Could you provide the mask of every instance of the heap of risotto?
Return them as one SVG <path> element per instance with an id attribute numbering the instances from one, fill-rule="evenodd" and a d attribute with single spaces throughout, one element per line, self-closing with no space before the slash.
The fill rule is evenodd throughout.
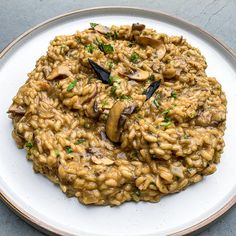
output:
<path id="1" fill-rule="evenodd" d="M 32 161 L 34 170 L 44 175 L 59 186 L 67 196 L 77 197 L 82 204 L 109 205 L 119 205 L 126 201 L 141 201 L 158 202 L 161 196 L 181 191 L 192 184 L 201 181 L 205 175 L 209 175 L 215 172 L 224 146 L 223 138 L 226 118 L 226 98 L 221 86 L 214 77 L 207 77 L 205 70 L 207 66 L 205 59 L 197 48 L 192 47 L 182 36 L 169 36 L 139 24 L 107 27 L 100 24 L 92 23 L 90 28 L 72 35 L 57 36 L 50 44 L 46 55 L 39 58 L 33 71 L 28 74 L 28 79 L 15 96 L 8 112 L 14 127 L 12 135 L 18 147 L 26 150 L 28 159 Z M 150 95 L 150 87 L 157 81 L 159 86 L 152 90 Z"/>

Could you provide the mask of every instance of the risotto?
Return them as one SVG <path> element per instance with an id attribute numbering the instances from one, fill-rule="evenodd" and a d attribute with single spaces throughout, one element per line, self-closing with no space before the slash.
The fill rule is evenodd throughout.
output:
<path id="1" fill-rule="evenodd" d="M 108 205 L 119 205 L 126 201 L 141 201 L 158 202 L 162 196 L 181 191 L 190 185 L 201 181 L 204 176 L 214 173 L 224 147 L 223 139 L 226 117 L 226 98 L 221 86 L 215 78 L 206 76 L 207 63 L 199 50 L 188 44 L 184 38 L 179 36 L 169 36 L 139 24 L 108 27 L 91 22 L 91 27 L 75 34 L 58 36 L 50 43 L 46 55 L 39 58 L 33 71 L 28 74 L 28 79 L 15 96 L 8 112 L 14 127 L 12 135 L 18 147 L 27 150 L 27 159 L 32 161 L 33 169 L 60 186 L 61 190 L 69 196 L 78 198 L 83 204 Z"/>

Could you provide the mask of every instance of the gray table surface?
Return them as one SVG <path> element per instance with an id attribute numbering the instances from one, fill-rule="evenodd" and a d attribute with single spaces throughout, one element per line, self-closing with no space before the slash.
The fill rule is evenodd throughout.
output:
<path id="1" fill-rule="evenodd" d="M 124 6 L 130 6 L 154 9 L 168 13 L 172 15 L 180 17 L 201 27 L 219 38 L 236 52 L 236 32 L 235 28 L 236 24 L 236 0 L 156 0 L 158 1 L 150 0 L 143 1 L 131 0 L 104 0 L 102 1 L 90 0 L 17 0 L 0 0 L 0 51 L 10 42 L 20 34 L 39 23 L 54 16 L 73 10 L 99 6 L 117 5 Z M 40 236 L 44 235 L 26 223 L 17 216 L 0 200 L 0 236 Z M 236 206 L 204 231 L 197 235 L 201 236 L 223 236 L 236 235 Z"/>

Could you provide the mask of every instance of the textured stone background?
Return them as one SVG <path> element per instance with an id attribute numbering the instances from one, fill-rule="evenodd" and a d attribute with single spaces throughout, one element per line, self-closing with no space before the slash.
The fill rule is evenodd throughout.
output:
<path id="1" fill-rule="evenodd" d="M 0 51 L 10 42 L 20 34 L 39 23 L 45 20 L 55 16 L 69 11 L 91 7 L 112 5 L 131 6 L 154 9 L 168 13 L 172 15 L 180 17 L 201 27 L 216 36 L 223 41 L 230 47 L 236 51 L 236 19 L 235 15 L 236 11 L 236 0 L 149 0 L 140 1 L 134 0 L 103 0 L 101 1 L 95 0 L 12 0 L 0 0 Z M 0 236 L 42 236 L 44 235 L 23 221 L 4 205 L 0 199 Z M 202 236 L 227 236 L 236 235 L 236 209 L 235 207 L 227 213 L 204 231 L 197 235 Z"/>

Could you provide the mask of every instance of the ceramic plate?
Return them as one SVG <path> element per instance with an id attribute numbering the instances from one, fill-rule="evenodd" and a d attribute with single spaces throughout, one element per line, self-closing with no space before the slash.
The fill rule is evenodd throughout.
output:
<path id="1" fill-rule="evenodd" d="M 235 179 L 236 167 L 236 153 L 235 148 L 236 132 L 236 59 L 232 52 L 207 33 L 196 27 L 184 21 L 162 13 L 139 9 L 115 7 L 107 7 L 77 11 L 54 18 L 32 29 L 21 36 L 7 47 L 1 54 L 0 69 L 1 84 L 0 89 L 0 140 L 0 192 L 3 199 L 24 218 L 35 226 L 47 231 L 63 235 L 75 235 L 86 236 L 105 235 L 109 236 L 118 235 L 136 236 L 147 235 L 167 235 L 171 234 L 180 235 L 194 231 L 209 223 L 221 215 L 236 202 L 236 183 Z M 221 84 L 226 94 L 228 102 L 227 127 L 225 137 L 226 146 L 216 173 L 206 178 L 201 182 L 180 193 L 165 197 L 158 203 L 127 203 L 117 207 L 102 206 L 98 207 L 90 207 L 82 205 L 74 198 L 67 198 L 58 187 L 42 176 L 33 172 L 31 162 L 25 160 L 26 154 L 24 150 L 18 150 L 11 136 L 12 124 L 6 113 L 13 97 L 16 93 L 20 86 L 24 84 L 27 78 L 27 73 L 33 69 L 36 61 L 41 55 L 45 54 L 49 43 L 56 35 L 72 34 L 77 30 L 82 30 L 89 27 L 90 22 L 100 23 L 108 26 L 113 25 L 131 24 L 137 22 L 143 23 L 149 28 L 172 35 L 183 35 L 189 43 L 201 50 L 208 63 L 207 75 L 216 77 Z"/>

